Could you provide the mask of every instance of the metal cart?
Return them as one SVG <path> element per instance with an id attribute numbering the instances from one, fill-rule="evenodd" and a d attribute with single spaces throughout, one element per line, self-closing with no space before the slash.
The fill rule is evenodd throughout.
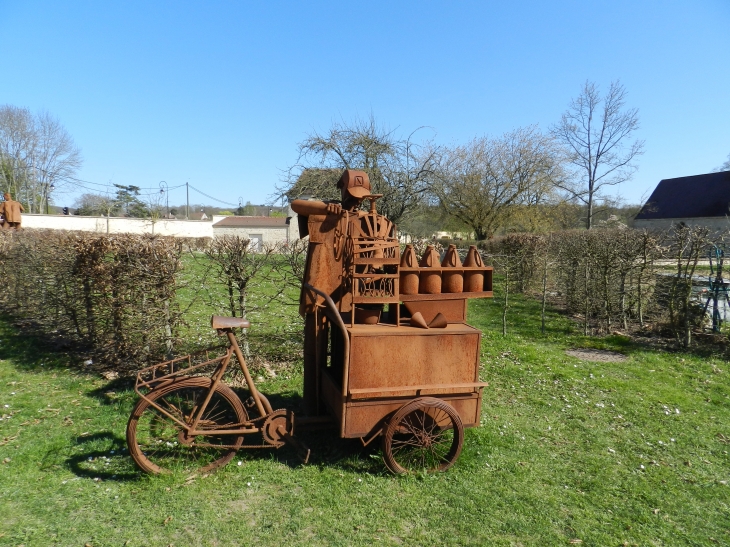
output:
<path id="1" fill-rule="evenodd" d="M 446 470 L 455 463 L 463 446 L 464 428 L 479 425 L 483 388 L 488 384 L 479 381 L 480 331 L 466 324 L 467 299 L 492 297 L 492 270 L 477 259 L 462 266 L 457 256 L 451 263 L 417 265 L 401 255 L 393 224 L 375 212 L 375 196 L 371 196 L 371 211 L 358 219 L 342 241 L 345 260 L 341 294 L 349 294 L 350 310 L 344 313 L 327 293 L 307 283 L 303 288 L 318 296 L 315 323 L 324 327 L 317 331 L 317 353 L 312 363 L 316 394 L 319 408 L 315 415 L 296 419 L 290 409 L 274 410 L 265 396 L 257 390 L 232 329 L 249 327 L 245 319 L 213 316 L 211 326 L 228 339 L 229 346 L 218 352 L 208 350 L 148 367 L 138 373 L 135 390 L 140 397 L 131 414 L 126 431 L 130 453 L 140 468 L 151 473 L 194 467 L 206 472 L 226 464 L 243 448 L 277 448 L 288 443 L 307 461 L 310 452 L 295 436 L 295 429 L 325 422 L 336 426 L 341 438 L 360 438 L 364 446 L 381 436 L 385 464 L 393 473 Z M 238 361 L 251 396 L 244 402 L 222 380 L 234 357 Z M 441 278 L 459 279 L 478 278 L 477 285 L 450 284 L 451 292 L 441 292 Z M 425 293 L 412 281 L 422 277 Z"/>

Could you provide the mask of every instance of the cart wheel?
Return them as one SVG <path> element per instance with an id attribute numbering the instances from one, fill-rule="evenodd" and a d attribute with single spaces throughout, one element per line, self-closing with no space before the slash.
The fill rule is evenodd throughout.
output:
<path id="1" fill-rule="evenodd" d="M 424 470 L 428 472 L 444 471 L 454 464 L 462 449 L 464 434 L 463 424 L 457 411 L 444 401 L 434 398 L 427 397 L 416 399 L 405 405 L 395 413 L 386 426 L 383 438 L 384 463 L 392 472 L 398 474 Z"/>
<path id="2" fill-rule="evenodd" d="M 173 471 L 194 471 L 207 472 L 224 465 L 232 459 L 243 441 L 243 435 L 210 435 L 189 437 L 180 425 L 152 405 L 150 400 L 183 423 L 190 423 L 194 412 L 204 402 L 211 384 L 210 378 L 193 377 L 181 379 L 147 393 L 148 400 L 140 399 L 134 407 L 127 426 L 127 442 L 131 456 L 143 471 L 155 474 Z M 213 394 L 199 423 L 200 427 L 209 428 L 225 426 L 233 427 L 249 419 L 238 396 L 227 386 L 219 385 Z"/>

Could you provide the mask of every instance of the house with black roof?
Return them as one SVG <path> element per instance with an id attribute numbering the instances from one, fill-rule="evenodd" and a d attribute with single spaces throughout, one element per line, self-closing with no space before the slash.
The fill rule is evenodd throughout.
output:
<path id="1" fill-rule="evenodd" d="M 730 230 L 730 170 L 712 173 L 661 180 L 649 199 L 636 216 L 634 222 L 634 228 L 666 229 L 681 223 L 690 226 L 706 226 L 714 230 Z"/>

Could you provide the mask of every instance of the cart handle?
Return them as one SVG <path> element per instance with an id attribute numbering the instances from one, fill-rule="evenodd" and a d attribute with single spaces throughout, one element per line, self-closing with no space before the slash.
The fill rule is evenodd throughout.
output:
<path id="1" fill-rule="evenodd" d="M 324 298 L 327 308 L 329 308 L 332 313 L 334 321 L 342 332 L 344 343 L 343 381 L 342 392 L 343 397 L 347 397 L 347 389 L 349 373 L 349 358 L 350 344 L 349 335 L 346 327 L 335 304 L 329 295 L 307 283 L 303 283 L 304 288 L 313 292 Z"/>

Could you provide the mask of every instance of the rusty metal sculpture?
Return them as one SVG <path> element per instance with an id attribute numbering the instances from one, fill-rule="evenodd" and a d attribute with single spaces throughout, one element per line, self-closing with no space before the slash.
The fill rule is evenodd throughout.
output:
<path id="1" fill-rule="evenodd" d="M 310 451 L 294 438 L 294 429 L 313 423 L 332 423 L 342 438 L 359 438 L 364 446 L 381 437 L 385 464 L 393 473 L 446 470 L 454 464 L 462 449 L 465 428 L 479 425 L 483 388 L 488 384 L 479 381 L 480 331 L 466 324 L 467 299 L 492 297 L 492 269 L 483 265 L 475 247 L 471 248 L 462 266 L 455 247 L 450 247 L 442 262 L 431 246 L 419 264 L 411 245 L 400 255 L 395 226 L 375 209 L 379 195 L 373 193 L 366 173 L 346 169 L 337 185 L 342 190 L 342 203 L 295 200 L 291 207 L 299 214 L 300 234 L 310 238 L 299 312 L 305 317 L 304 368 L 304 403 L 306 418 L 296 418 L 290 410 L 273 410 L 265 396 L 256 389 L 232 329 L 249 327 L 244 319 L 213 317 L 211 325 L 230 340 L 225 354 L 210 359 L 207 353 L 180 358 L 141 370 L 135 388 L 140 397 L 128 422 L 127 439 L 132 457 L 143 470 L 154 473 L 189 465 L 211 470 L 229 462 L 239 448 L 294 446 L 305 461 Z M 233 356 L 238 360 L 251 395 L 245 404 L 221 380 Z M 262 442 L 247 445 L 243 438 L 260 434 Z M 360 210 L 362 200 L 369 199 L 369 211 Z"/>
<path id="2" fill-rule="evenodd" d="M 6 192 L 3 196 L 5 201 L 0 202 L 0 218 L 3 220 L 0 223 L 0 229 L 7 229 L 20 230 L 22 220 L 21 213 L 24 212 L 24 208 L 20 202 L 13 201 L 10 194 Z"/>

